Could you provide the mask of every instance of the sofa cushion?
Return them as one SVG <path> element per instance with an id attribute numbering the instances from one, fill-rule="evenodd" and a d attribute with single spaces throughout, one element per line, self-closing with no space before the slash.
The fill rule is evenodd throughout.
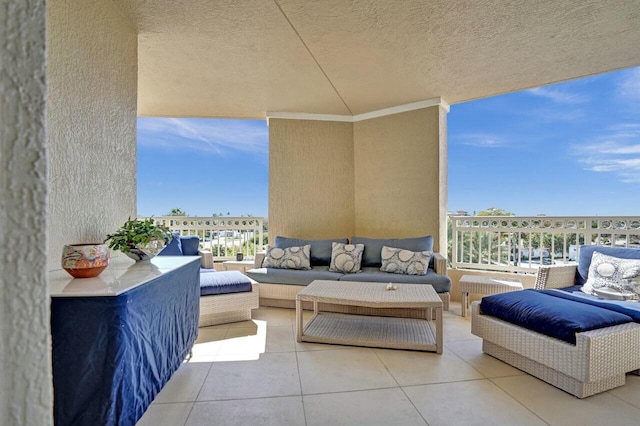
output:
<path id="1" fill-rule="evenodd" d="M 435 291 L 439 293 L 449 292 L 451 289 L 451 281 L 449 277 L 437 274 L 431 269 L 428 270 L 426 275 L 410 275 L 394 274 L 380 271 L 377 267 L 363 267 L 361 273 L 344 275 L 340 280 L 343 281 L 368 282 L 402 283 L 411 284 L 429 284 L 433 286 Z"/>
<path id="2" fill-rule="evenodd" d="M 225 272 L 207 273 L 200 274 L 200 296 L 226 294 L 244 292 L 248 292 L 252 290 L 252 287 L 250 279 L 239 271 L 223 271 Z"/>
<path id="3" fill-rule="evenodd" d="M 624 259 L 640 259 L 640 249 L 627 248 L 611 247 L 591 245 L 581 245 L 580 250 L 579 259 L 576 277 L 576 284 L 585 284 L 588 278 L 588 274 L 593 252 L 596 251 L 606 255 Z"/>
<path id="4" fill-rule="evenodd" d="M 183 254 L 180 236 L 179 232 L 172 233 L 172 238 L 170 242 L 156 255 L 158 256 L 182 256 Z"/>
<path id="5" fill-rule="evenodd" d="M 341 238 L 318 240 L 308 240 L 278 236 L 277 235 L 275 242 L 274 247 L 283 248 L 298 246 L 303 246 L 309 244 L 311 245 L 311 266 L 329 266 L 331 261 L 332 245 L 333 242 L 344 243 L 348 243 L 348 238 Z"/>
<path id="6" fill-rule="evenodd" d="M 380 270 L 384 272 L 411 275 L 426 275 L 433 253 L 429 251 L 413 252 L 413 251 L 383 246 L 381 254 L 382 264 Z"/>
<path id="7" fill-rule="evenodd" d="M 300 270 L 307 270 L 311 269 L 310 262 L 310 246 L 308 243 L 307 245 L 284 248 L 272 247 L 268 247 L 266 251 L 265 257 L 262 265 L 267 268 L 291 269 Z"/>
<path id="8" fill-rule="evenodd" d="M 597 295 L 595 291 L 601 288 L 608 288 L 621 293 L 629 293 L 635 295 L 635 288 L 630 282 L 640 274 L 640 259 L 623 259 L 606 255 L 594 250 L 592 257 L 587 280 L 581 289 L 584 293 Z"/>
<path id="9" fill-rule="evenodd" d="M 332 245 L 332 253 L 329 271 L 333 272 L 354 273 L 360 272 L 362 257 L 364 249 L 364 244 L 347 244 L 334 242 Z"/>
<path id="10" fill-rule="evenodd" d="M 479 305 L 482 315 L 490 315 L 510 323 L 576 345 L 576 333 L 632 322 L 632 318 L 627 315 L 587 304 L 551 296 L 539 291 L 529 289 L 516 292 L 510 292 L 484 297 Z"/>
<path id="11" fill-rule="evenodd" d="M 328 266 L 315 266 L 310 270 L 297 270 L 285 269 L 263 268 L 252 269 L 245 272 L 247 276 L 260 283 L 274 284 L 301 285 L 305 286 L 316 280 L 338 280 L 345 275 L 341 273 L 330 272 Z"/>
<path id="12" fill-rule="evenodd" d="M 553 296 L 591 305 L 618 312 L 630 316 L 634 322 L 640 323 L 640 303 L 625 301 L 600 299 L 594 296 L 585 294 L 581 290 L 581 286 L 574 286 L 562 289 L 557 289 L 541 290 L 542 293 L 548 294 Z"/>
<path id="13" fill-rule="evenodd" d="M 417 252 L 424 251 L 433 251 L 433 237 L 429 236 L 399 239 L 384 239 L 361 237 L 351 237 L 351 244 L 364 244 L 365 248 L 363 255 L 363 261 L 362 266 L 366 267 L 368 266 L 381 267 L 381 252 L 383 246 L 393 247 Z"/>
<path id="14" fill-rule="evenodd" d="M 182 249 L 182 254 L 186 256 L 195 256 L 199 255 L 199 237 L 195 235 L 191 236 L 180 236 L 180 241 Z"/>

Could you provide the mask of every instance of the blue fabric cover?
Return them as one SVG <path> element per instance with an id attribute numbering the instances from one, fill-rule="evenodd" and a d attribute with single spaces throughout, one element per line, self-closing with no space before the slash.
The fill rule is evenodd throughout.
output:
<path id="1" fill-rule="evenodd" d="M 310 270 L 297 270 L 269 268 L 263 268 L 253 269 L 246 271 L 247 276 L 260 283 L 297 285 L 302 285 L 306 286 L 315 280 L 338 280 L 345 275 L 342 273 L 330 272 L 328 266 L 315 266 Z M 352 277 L 354 274 L 350 274 Z"/>
<path id="2" fill-rule="evenodd" d="M 449 277 L 437 274 L 431 269 L 428 270 L 426 275 L 409 275 L 388 273 L 380 271 L 379 268 L 371 267 L 363 267 L 361 273 L 353 274 L 348 274 L 339 279 L 342 281 L 369 282 L 376 282 L 418 284 L 429 284 L 433 286 L 435 291 L 439 293 L 448 292 L 451 290 L 451 281 Z"/>
<path id="3" fill-rule="evenodd" d="M 580 250 L 576 279 L 576 284 L 582 285 L 587 282 L 588 273 L 593 253 L 595 251 L 611 256 L 624 259 L 640 259 L 640 249 L 588 245 L 581 245 Z"/>
<path id="4" fill-rule="evenodd" d="M 364 244 L 365 248 L 363 255 L 362 264 L 363 267 L 381 267 L 381 251 L 383 246 L 403 249 L 416 252 L 423 251 L 433 251 L 433 236 L 425 236 L 423 237 L 396 239 L 382 239 L 362 237 L 351 237 L 351 244 Z"/>
<path id="5" fill-rule="evenodd" d="M 195 261 L 118 296 L 110 297 L 54 297 L 51 301 L 51 320 L 54 404 L 54 424 L 61 425 L 135 425 L 155 397 L 181 364 L 195 342 L 198 332 L 199 302 L 199 261 Z"/>
<path id="6" fill-rule="evenodd" d="M 245 292 L 250 292 L 252 289 L 251 282 L 248 277 L 238 271 L 223 271 L 215 273 L 205 273 L 200 275 L 200 295 L 203 296 L 225 294 Z"/>
<path id="7" fill-rule="evenodd" d="M 172 238 L 170 242 L 156 255 L 158 256 L 179 256 L 183 255 L 181 241 L 179 232 L 172 233 Z"/>
<path id="8" fill-rule="evenodd" d="M 510 292 L 484 297 L 481 302 L 480 307 L 482 315 L 490 315 L 505 321 L 575 345 L 576 341 L 576 333 L 632 322 L 632 318 L 627 315 L 583 303 L 566 300 L 556 297 L 552 297 L 539 291 L 529 289 L 521 291 Z"/>
<path id="9" fill-rule="evenodd" d="M 198 236 L 192 235 L 194 236 L 182 236 L 180 237 L 182 249 L 182 254 L 185 256 L 199 256 L 199 241 L 200 241 Z"/>
<path id="10" fill-rule="evenodd" d="M 590 295 L 578 290 L 580 286 L 574 286 L 567 289 L 557 289 L 543 290 L 540 292 L 557 297 L 591 305 L 607 309 L 630 316 L 634 322 L 640 323 L 640 303 L 635 302 L 611 300 L 601 299 L 595 296 Z"/>
<path id="11" fill-rule="evenodd" d="M 347 238 L 341 238 L 318 240 L 308 240 L 278 236 L 277 235 L 275 242 L 274 247 L 281 248 L 297 247 L 309 244 L 311 245 L 310 256 L 311 254 L 311 266 L 326 266 L 330 265 L 332 249 L 332 243 L 335 242 L 348 244 Z"/>

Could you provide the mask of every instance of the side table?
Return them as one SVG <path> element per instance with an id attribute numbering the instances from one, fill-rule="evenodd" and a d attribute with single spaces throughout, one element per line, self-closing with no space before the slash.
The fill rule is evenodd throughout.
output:
<path id="1" fill-rule="evenodd" d="M 231 271 L 235 270 L 244 273 L 248 270 L 253 268 L 254 264 L 254 260 L 245 260 L 241 261 L 231 260 L 222 262 L 223 267 L 224 271 Z"/>
<path id="2" fill-rule="evenodd" d="M 485 276 L 475 275 L 464 275 L 460 278 L 459 285 L 459 290 L 462 294 L 462 301 L 461 316 L 466 317 L 469 304 L 469 294 L 476 294 L 489 295 L 513 291 L 522 290 L 523 288 L 521 281 L 514 279 L 505 279 L 493 278 Z"/>

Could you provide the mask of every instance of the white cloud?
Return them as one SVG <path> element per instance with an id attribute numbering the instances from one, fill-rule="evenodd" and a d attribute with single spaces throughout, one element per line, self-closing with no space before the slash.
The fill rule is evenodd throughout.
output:
<path id="1" fill-rule="evenodd" d="M 503 137 L 498 136 L 489 134 L 463 134 L 458 137 L 463 145 L 474 146 L 478 147 L 491 148 L 496 148 L 505 146 L 506 142 Z"/>
<path id="2" fill-rule="evenodd" d="M 578 157 L 579 161 L 585 166 L 585 170 L 601 173 L 614 173 L 622 183 L 640 183 L 640 143 L 632 143 L 616 141 L 625 138 L 620 138 L 614 133 L 605 140 L 596 143 L 585 145 L 575 145 L 571 147 L 572 154 Z"/>
<path id="3" fill-rule="evenodd" d="M 621 75 L 621 79 L 618 84 L 617 90 L 619 95 L 625 98 L 640 100 L 640 66 L 632 69 L 624 71 Z"/>
<path id="4" fill-rule="evenodd" d="M 222 155 L 232 150 L 261 155 L 268 153 L 268 129 L 243 120 L 198 119 L 174 118 L 160 118 L 144 117 L 138 119 L 138 143 L 146 147 L 151 147 L 167 149 L 188 149 L 207 152 L 211 152 Z"/>
<path id="5" fill-rule="evenodd" d="M 589 101 L 589 99 L 586 95 L 579 93 L 571 92 L 555 88 L 547 87 L 540 87 L 531 89 L 525 91 L 525 93 L 535 96 L 546 98 L 555 102 L 565 104 L 574 104 L 585 103 Z"/>

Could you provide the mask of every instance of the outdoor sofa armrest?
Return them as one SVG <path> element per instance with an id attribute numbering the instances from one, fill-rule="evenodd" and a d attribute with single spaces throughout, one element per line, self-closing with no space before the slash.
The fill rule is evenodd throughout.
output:
<path id="1" fill-rule="evenodd" d="M 254 268 L 261 268 L 262 266 L 263 261 L 266 255 L 266 252 L 257 252 L 254 258 Z"/>
<path id="2" fill-rule="evenodd" d="M 207 269 L 214 269 L 214 261 L 212 252 L 204 250 L 199 250 L 198 254 L 201 256 L 201 267 Z"/>
<path id="3" fill-rule="evenodd" d="M 577 265 L 558 265 L 556 266 L 542 266 L 539 268 L 536 276 L 535 289 L 554 289 L 568 287 L 575 284 L 575 278 L 577 267 Z"/>
<path id="4" fill-rule="evenodd" d="M 435 253 L 433 254 L 434 258 L 434 270 L 437 274 L 442 275 L 447 275 L 447 259 L 439 253 Z"/>

